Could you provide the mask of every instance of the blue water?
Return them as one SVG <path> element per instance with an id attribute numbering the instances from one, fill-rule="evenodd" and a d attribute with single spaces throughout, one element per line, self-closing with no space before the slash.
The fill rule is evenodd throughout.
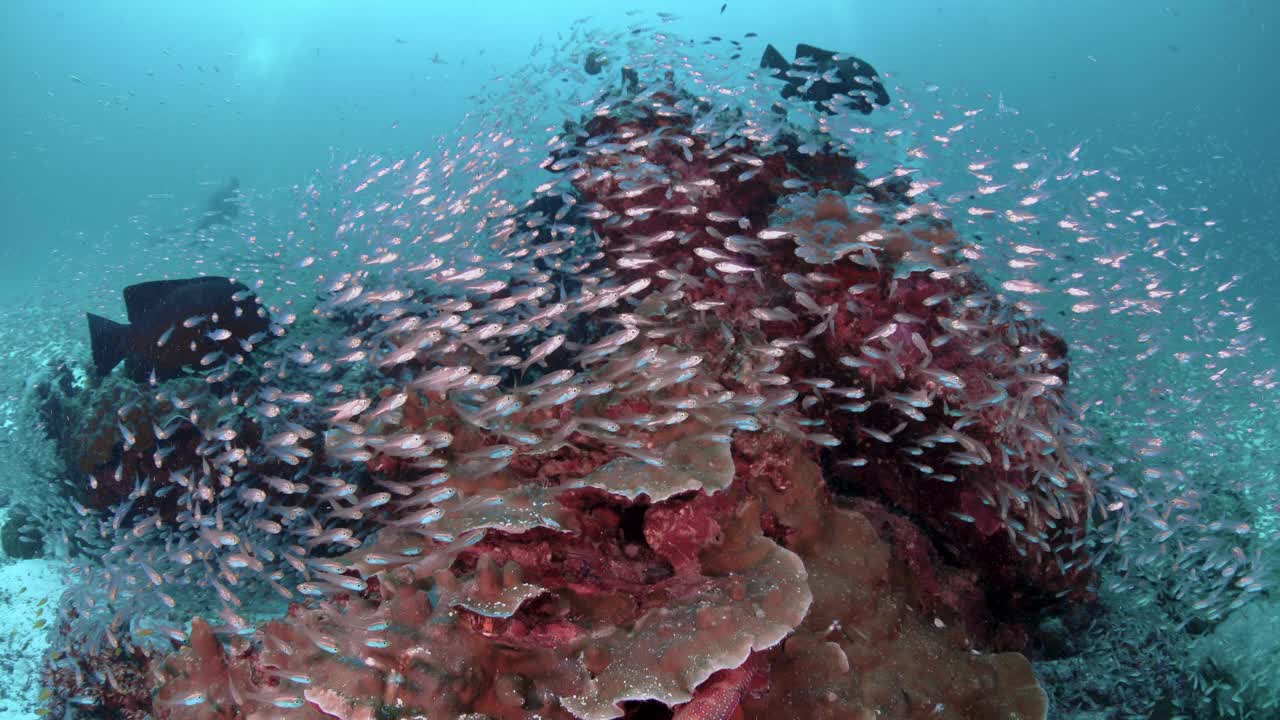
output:
<path id="1" fill-rule="evenodd" d="M 430 156 L 494 116 L 536 148 L 571 111 L 535 104 L 561 82 L 570 27 L 622 49 L 628 26 L 690 39 L 758 35 L 786 52 L 800 42 L 854 53 L 876 65 L 893 92 L 918 109 L 900 122 L 931 127 L 930 113 L 983 107 L 954 153 L 936 152 L 920 165 L 942 182 L 942 195 L 971 187 L 965 164 L 984 156 L 1007 164 L 1032 157 L 1063 173 L 1070 150 L 1102 174 L 1055 184 L 1045 212 L 1051 219 L 1079 214 L 1109 174 L 1122 210 L 1202 228 L 1196 243 L 1175 242 L 1176 261 L 1135 261 L 1105 278 L 1149 271 L 1171 295 L 1156 314 L 1055 314 L 1069 305 L 1046 299 L 1045 315 L 1072 345 L 1079 402 L 1112 442 L 1113 462 L 1146 479 L 1141 493 L 1162 503 L 1196 489 L 1205 497 L 1203 525 L 1249 523 L 1247 554 L 1272 558 L 1278 545 L 1280 413 L 1271 376 L 1280 321 L 1271 296 L 1280 280 L 1277 203 L 1280 192 L 1280 102 L 1273 93 L 1280 64 L 1280 4 L 1255 0 L 828 2 L 628 3 L 564 2 L 35 2 L 15 0 L 0 7 L 0 360 L 0 449 L 9 481 L 0 498 L 31 491 L 21 447 L 38 431 L 13 420 L 47 357 L 88 358 L 82 311 L 120 316 L 119 288 L 140 280 L 215 271 L 267 278 L 263 296 L 276 303 L 291 295 L 273 276 L 270 247 L 299 223 L 299 189 L 314 183 L 327 202 L 347 202 L 364 170 L 340 167 L 353 158 Z M 1214 595 L 1210 618 L 1193 605 L 1211 590 L 1171 561 L 1146 525 L 1110 560 L 1108 585 L 1090 619 L 1048 620 L 1031 658 L 1056 707 L 1050 718 L 1280 717 L 1273 663 L 1280 655 L 1280 612 L 1272 586 L 1227 609 L 1234 595 Z M 210 195 L 231 176 L 239 177 L 249 202 L 245 221 L 204 241 L 186 232 Z M 1156 683 L 1148 673 L 1178 673 L 1212 700 L 1197 711 L 1174 708 L 1169 696 L 1136 693 L 1134 707 L 1117 705 L 1124 686 Z M 1138 253 L 1161 232 L 1121 220 L 1110 253 Z M 1016 233 L 975 222 L 969 232 L 1007 233 L 991 245 L 990 278 L 1003 278 Z M 1090 667 L 1131 668 L 1143 645 L 1161 645 L 1162 659 L 1124 679 L 1091 677 Z M 1061 254 L 1072 252 L 1072 238 L 1049 225 L 1025 237 Z M 1099 284 L 1095 296 L 1134 298 L 1138 284 L 1114 292 Z M 1222 699 L 1221 685 L 1245 688 L 1245 704 Z M 1079 636 L 1069 652 L 1048 646 L 1070 634 Z M 541 77 L 548 86 L 523 90 L 518 83 Z M 1258 578 L 1279 579 L 1255 560 Z M 15 701 L 12 718 L 34 716 Z M 758 44 L 740 62 L 754 66 Z M 1161 336 L 1150 356 L 1147 333 Z M 1206 354 L 1188 363 L 1176 353 Z"/>
<path id="2" fill-rule="evenodd" d="M 468 111 L 466 98 L 488 78 L 517 68 L 540 38 L 549 43 L 575 18 L 595 15 L 602 25 L 625 23 L 621 10 L 673 10 L 660 3 L 628 3 L 614 7 L 591 2 L 432 3 L 430 11 L 413 2 L 376 3 L 356 9 L 348 3 L 228 2 L 194 4 L 83 1 L 6 3 L 0 32 L 5 104 L 0 134 L 8 170 L 0 179 L 4 210 L 3 283 L 5 297 L 21 297 L 24 277 L 38 276 L 53 250 L 73 251 L 79 234 L 130 233 L 127 218 L 151 207 L 147 195 L 170 194 L 179 205 L 202 201 L 205 184 L 238 173 L 258 188 L 289 184 L 324 163 L 330 149 L 386 151 L 413 149 L 419 139 L 449 130 Z M 1280 147 L 1268 77 L 1280 64 L 1274 4 L 1244 0 L 1208 3 L 1152 0 L 1012 3 L 1003 1 L 886 3 L 854 1 L 834 3 L 733 2 L 722 16 L 717 2 L 679 4 L 680 29 L 693 35 L 760 33 L 780 48 L 799 42 L 853 50 L 896 77 L 976 94 L 1002 94 L 1043 142 L 1071 144 L 1086 137 L 1120 147 L 1138 143 L 1161 159 L 1152 172 L 1186 170 L 1204 185 L 1197 192 L 1244 228 L 1266 228 Z M 1241 257 L 1267 243 L 1239 238 Z M 430 64 L 437 52 L 447 65 Z"/>

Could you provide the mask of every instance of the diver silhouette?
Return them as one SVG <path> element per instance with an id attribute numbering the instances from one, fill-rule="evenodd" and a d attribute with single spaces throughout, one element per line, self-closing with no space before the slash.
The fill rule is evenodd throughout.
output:
<path id="1" fill-rule="evenodd" d="M 216 225 L 230 225 L 232 220 L 238 216 L 241 197 L 239 190 L 240 184 L 238 178 L 232 176 L 227 183 L 210 197 L 206 209 L 195 226 L 195 233 L 199 234 Z"/>

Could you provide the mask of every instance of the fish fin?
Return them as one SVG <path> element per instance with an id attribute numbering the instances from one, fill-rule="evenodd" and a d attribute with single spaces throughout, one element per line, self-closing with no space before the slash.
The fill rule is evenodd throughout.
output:
<path id="1" fill-rule="evenodd" d="M 89 329 L 93 361 L 99 376 L 105 376 L 126 357 L 128 350 L 128 339 L 132 330 L 131 326 L 113 321 L 91 313 L 86 313 Z"/>
<path id="2" fill-rule="evenodd" d="M 761 58 L 760 67 L 780 71 L 785 71 L 791 68 L 791 64 L 785 58 L 772 44 L 767 45 Z"/>
<path id="3" fill-rule="evenodd" d="M 796 45 L 795 58 L 807 57 L 820 64 L 832 61 L 836 53 L 832 51 L 827 50 L 803 43 Z"/>
<path id="4" fill-rule="evenodd" d="M 198 285 L 207 285 L 231 288 L 230 278 L 215 276 L 204 276 L 183 279 L 150 281 L 136 284 L 124 288 L 123 295 L 127 316 L 131 323 L 144 323 L 156 309 L 163 307 L 175 293 Z"/>
<path id="5" fill-rule="evenodd" d="M 124 288 L 123 295 L 127 317 L 131 323 L 140 323 L 148 316 L 153 309 L 162 305 L 166 297 L 188 281 L 182 280 L 162 280 L 140 283 Z"/>

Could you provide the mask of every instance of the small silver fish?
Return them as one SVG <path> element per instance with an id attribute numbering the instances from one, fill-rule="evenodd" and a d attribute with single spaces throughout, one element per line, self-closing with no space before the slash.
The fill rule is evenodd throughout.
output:
<path id="1" fill-rule="evenodd" d="M 566 336 L 562 334 L 557 334 L 539 344 L 533 348 L 527 359 L 520 364 L 519 368 L 523 370 L 544 359 L 564 344 Z"/>

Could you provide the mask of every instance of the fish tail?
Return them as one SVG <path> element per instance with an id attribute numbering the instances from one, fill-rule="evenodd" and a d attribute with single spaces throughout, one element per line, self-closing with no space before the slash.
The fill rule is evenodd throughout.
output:
<path id="1" fill-rule="evenodd" d="M 93 361 L 99 376 L 105 376 L 126 357 L 128 350 L 128 340 L 131 329 L 130 325 L 119 323 L 91 313 L 86 313 L 89 327 Z"/>
<path id="2" fill-rule="evenodd" d="M 774 46 L 768 44 L 761 58 L 760 67 L 781 71 L 785 71 L 791 68 L 791 64 Z"/>

